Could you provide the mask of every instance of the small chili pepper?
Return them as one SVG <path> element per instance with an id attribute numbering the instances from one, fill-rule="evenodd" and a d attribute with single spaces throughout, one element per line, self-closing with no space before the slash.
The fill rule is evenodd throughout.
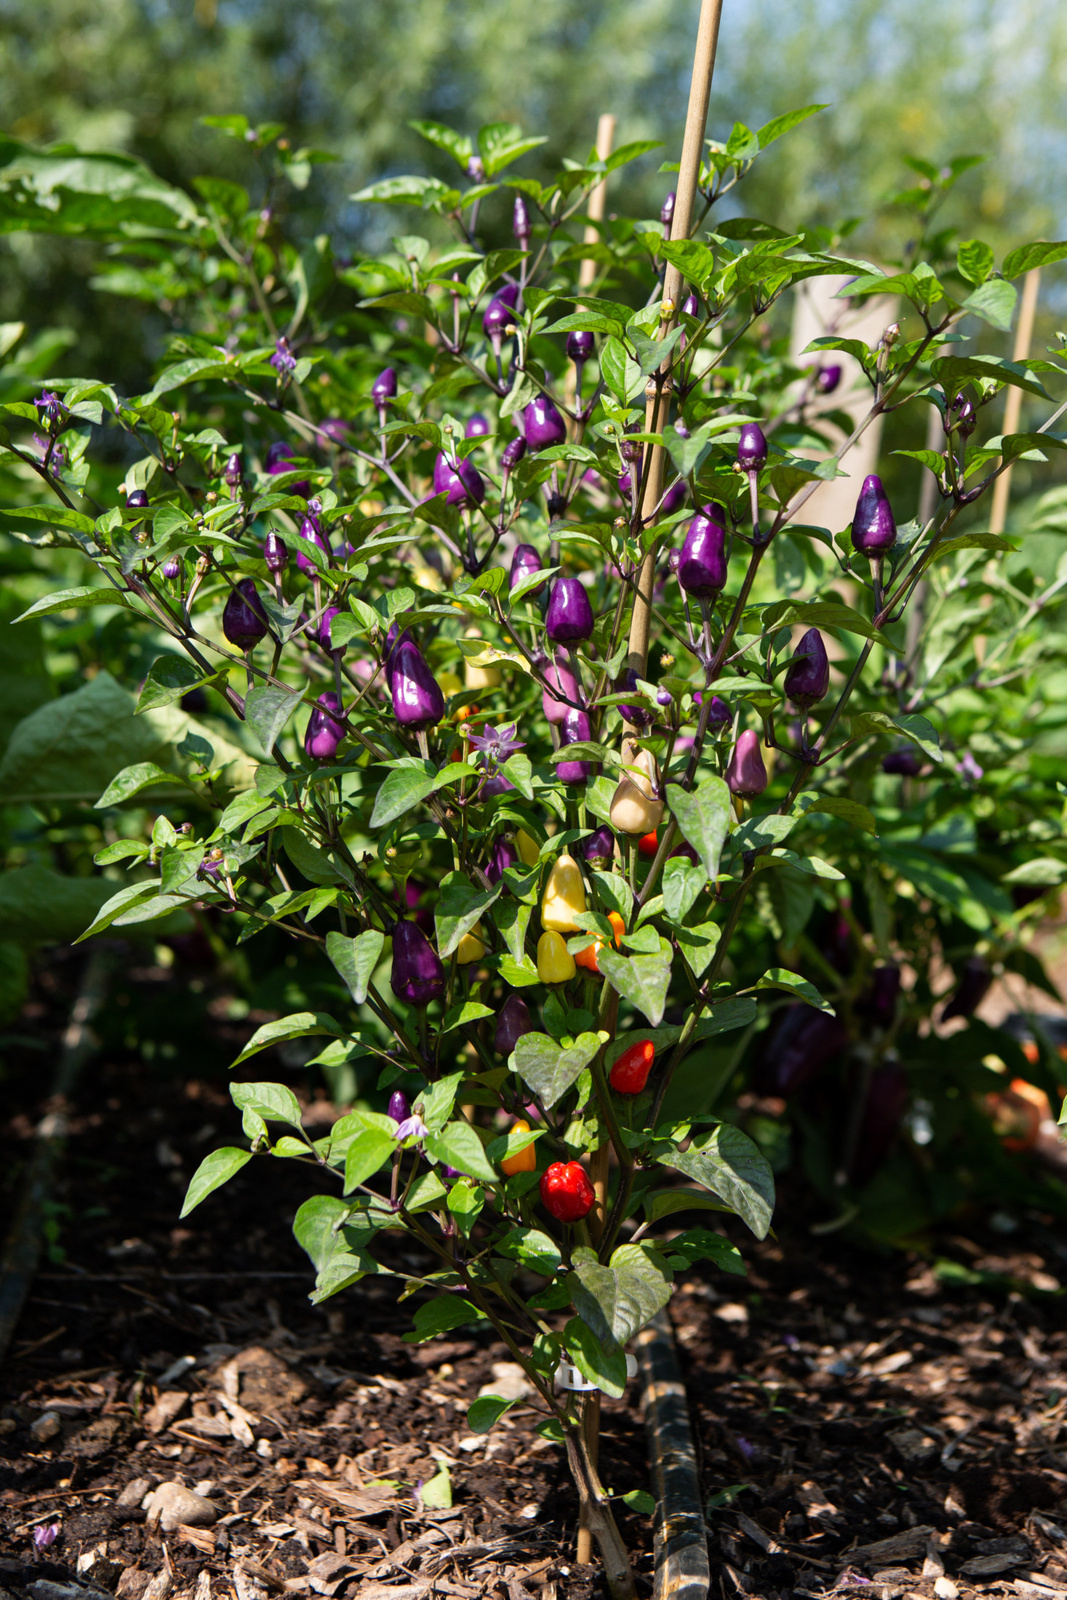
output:
<path id="1" fill-rule="evenodd" d="M 572 1224 L 588 1215 L 595 1201 L 595 1191 L 589 1178 L 579 1161 L 566 1163 L 556 1162 L 549 1166 L 540 1181 L 541 1200 L 547 1211 L 558 1221 Z"/>
<path id="2" fill-rule="evenodd" d="M 536 1171 L 536 1146 L 531 1143 L 515 1154 L 501 1160 L 501 1169 L 505 1176 L 513 1176 L 519 1173 Z M 529 1124 L 523 1120 L 516 1120 L 512 1131 L 521 1132 L 529 1132 Z"/>
<path id="3" fill-rule="evenodd" d="M 515 841 L 519 856 L 523 863 L 528 866 L 533 866 L 538 863 L 540 856 L 540 846 L 530 835 L 520 828 L 516 834 Z"/>
<path id="4" fill-rule="evenodd" d="M 650 858 L 654 858 L 658 848 L 658 836 L 655 831 L 651 831 L 640 838 L 638 847 L 641 855 Z"/>
<path id="5" fill-rule="evenodd" d="M 657 828 L 662 818 L 665 803 L 655 795 L 660 775 L 652 752 L 639 749 L 633 740 L 625 740 L 622 749 L 623 771 L 611 802 L 609 815 L 612 828 L 619 833 L 642 836 Z"/>
<path id="6" fill-rule="evenodd" d="M 559 933 L 571 933 L 579 931 L 574 915 L 585 913 L 587 906 L 585 891 L 578 862 L 569 854 L 565 853 L 559 856 L 553 866 L 546 884 L 541 911 L 541 920 L 544 928 Z"/>
<path id="7" fill-rule="evenodd" d="M 637 1095 L 644 1089 L 655 1055 L 655 1045 L 649 1040 L 642 1040 L 629 1047 L 618 1059 L 611 1068 L 609 1079 L 611 1087 L 620 1094 Z"/>
<path id="8" fill-rule="evenodd" d="M 604 941 L 596 938 L 595 942 L 574 955 L 576 965 L 599 975 L 598 954 L 603 947 Z M 607 914 L 614 933 L 614 942 L 617 948 L 625 931 L 625 924 L 620 914 L 614 910 Z"/>
<path id="9" fill-rule="evenodd" d="M 468 932 L 461 937 L 456 952 L 457 964 L 462 965 L 471 964 L 482 959 L 486 953 L 486 947 L 480 935 L 481 931 L 481 925 L 477 924 L 474 930 Z"/>
<path id="10" fill-rule="evenodd" d="M 552 930 L 546 930 L 540 937 L 537 948 L 537 966 L 539 981 L 549 984 L 565 983 L 574 977 L 576 969 L 574 958 L 569 953 L 560 933 Z"/>

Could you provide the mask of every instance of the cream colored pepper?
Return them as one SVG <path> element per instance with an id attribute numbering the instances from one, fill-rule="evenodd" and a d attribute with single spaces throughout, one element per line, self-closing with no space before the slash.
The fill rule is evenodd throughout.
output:
<path id="1" fill-rule="evenodd" d="M 633 740 L 627 739 L 623 741 L 622 756 L 624 767 L 636 769 L 623 772 L 612 800 L 609 814 L 611 827 L 618 833 L 639 837 L 655 831 L 659 827 L 664 811 L 664 802 L 656 797 L 659 781 L 658 767 L 653 752 L 638 748 Z"/>

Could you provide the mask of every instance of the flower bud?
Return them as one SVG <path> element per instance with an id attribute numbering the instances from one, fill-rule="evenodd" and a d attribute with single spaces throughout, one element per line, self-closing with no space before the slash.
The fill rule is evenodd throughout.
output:
<path id="1" fill-rule="evenodd" d="M 371 396 L 375 406 L 382 411 L 396 396 L 398 387 L 396 370 L 390 367 L 383 370 L 376 379 L 372 387 Z"/>
<path id="2" fill-rule="evenodd" d="M 745 471 L 761 471 L 767 460 L 768 450 L 766 438 L 760 425 L 756 421 L 742 425 L 737 454 L 738 465 Z"/>
<path id="3" fill-rule="evenodd" d="M 804 633 L 785 676 L 784 691 L 787 697 L 800 708 L 806 711 L 826 695 L 829 685 L 829 663 L 825 647 L 817 629 L 813 628 Z"/>
<path id="4" fill-rule="evenodd" d="M 483 315 L 483 330 L 488 338 L 501 338 L 508 326 L 514 323 L 519 292 L 518 285 L 510 284 L 504 286 L 490 301 Z"/>
<path id="5" fill-rule="evenodd" d="M 254 581 L 249 577 L 239 582 L 228 598 L 223 612 L 222 629 L 227 641 L 242 650 L 251 648 L 261 640 L 268 631 L 268 624 Z"/>
<path id="6" fill-rule="evenodd" d="M 130 491 L 127 497 L 126 504 L 128 509 L 138 509 L 147 507 L 149 504 L 149 499 L 147 493 L 143 490 L 135 489 Z"/>
<path id="7" fill-rule="evenodd" d="M 745 798 L 750 798 L 762 794 L 766 788 L 769 780 L 761 753 L 759 734 L 753 730 L 745 730 L 739 736 L 735 744 L 727 770 L 726 777 L 727 784 L 733 794 Z"/>
<path id="8" fill-rule="evenodd" d="M 657 691 L 656 698 L 657 704 L 663 707 L 667 707 L 673 705 L 673 696 L 669 690 L 665 688 Z"/>
<path id="9" fill-rule="evenodd" d="M 289 552 L 287 544 L 276 531 L 270 530 L 266 535 L 262 549 L 263 557 L 269 571 L 277 573 L 285 569 L 289 561 Z"/>
<path id="10" fill-rule="evenodd" d="M 632 493 L 632 477 L 630 472 L 627 471 L 619 475 L 617 482 L 618 491 L 624 500 L 629 500 Z"/>
<path id="11" fill-rule="evenodd" d="M 490 426 L 487 418 L 479 413 L 475 413 L 468 420 L 465 427 L 465 438 L 486 437 L 490 431 Z"/>
<path id="12" fill-rule="evenodd" d="M 180 556 L 173 556 L 164 563 L 161 570 L 164 578 L 171 581 L 175 580 L 180 576 L 182 568 L 182 562 Z"/>
<path id="13" fill-rule="evenodd" d="M 820 368 L 816 377 L 815 386 L 818 392 L 825 395 L 835 392 L 840 384 L 842 376 L 842 368 L 840 364 L 830 364 Z"/>
<path id="14" fill-rule="evenodd" d="M 966 438 L 973 433 L 977 424 L 977 418 L 974 405 L 963 393 L 955 395 L 952 408 L 956 421 L 957 430 L 961 437 Z"/>
<path id="15" fill-rule="evenodd" d="M 591 737 L 590 719 L 584 710 L 567 708 L 560 726 L 560 747 L 574 743 L 588 741 Z M 565 784 L 580 784 L 599 771 L 598 764 L 584 760 L 560 761 L 556 768 L 557 778 Z"/>
<path id="16" fill-rule="evenodd" d="M 671 549 L 668 554 L 667 563 L 669 572 L 674 575 L 677 575 L 681 560 L 681 551 L 676 549 Z"/>
<path id="17" fill-rule="evenodd" d="M 623 704 L 616 708 L 625 721 L 635 727 L 642 728 L 648 727 L 653 719 L 653 713 L 646 707 L 639 704 Z M 620 673 L 614 684 L 614 689 L 616 693 L 630 692 L 637 689 L 637 672 L 631 668 L 625 668 Z"/>
<path id="18" fill-rule="evenodd" d="M 444 696 L 417 646 L 409 640 L 398 645 L 391 654 L 388 667 L 389 685 L 393 700 L 394 714 L 401 725 L 416 730 L 424 729 L 439 722 L 444 714 Z"/>
<path id="19" fill-rule="evenodd" d="M 509 577 L 509 589 L 513 589 L 543 569 L 543 564 L 539 553 L 533 545 L 523 543 L 516 546 L 512 559 Z M 528 592 L 539 593 L 541 586 Z"/>
<path id="20" fill-rule="evenodd" d="M 555 644 L 574 644 L 589 639 L 593 633 L 594 621 L 591 603 L 586 588 L 578 578 L 556 578 L 550 595 L 545 622 L 548 638 Z"/>
<path id="21" fill-rule="evenodd" d="M 514 469 L 525 456 L 527 447 L 525 439 L 521 437 L 516 437 L 507 444 L 502 452 L 501 461 L 502 467 L 505 472 L 509 472 Z"/>
<path id="22" fill-rule="evenodd" d="M 699 510 L 689 526 L 682 549 L 678 569 L 679 584 L 689 593 L 699 598 L 709 598 L 721 592 L 727 580 L 727 562 L 725 549 L 726 533 L 720 506 L 710 504 Z"/>
<path id="23" fill-rule="evenodd" d="M 536 452 L 566 441 L 566 425 L 558 409 L 548 396 L 540 394 L 525 407 L 523 414 L 524 432 L 528 448 Z"/>
<path id="24" fill-rule="evenodd" d="M 446 988 L 445 972 L 439 957 L 421 930 L 412 921 L 400 920 L 394 928 L 392 938 L 392 960 L 390 982 L 394 995 L 410 1004 L 421 1007 L 441 998 Z"/>
<path id="25" fill-rule="evenodd" d="M 566 356 L 577 364 L 591 359 L 595 351 L 595 341 L 593 333 L 587 330 L 575 330 L 568 334 L 566 342 Z"/>
<path id="26" fill-rule="evenodd" d="M 676 199 L 676 191 L 670 191 L 661 206 L 660 219 L 664 229 L 664 237 L 669 237 L 674 211 Z"/>
<path id="27" fill-rule="evenodd" d="M 387 1114 L 398 1126 L 408 1120 L 411 1115 L 410 1104 L 406 1095 L 401 1090 L 394 1090 L 389 1099 L 387 1110 Z"/>
<path id="28" fill-rule="evenodd" d="M 529 249 L 532 232 L 531 220 L 525 199 L 521 193 L 516 195 L 513 208 L 512 230 L 520 248 L 525 251 Z"/>
<path id="29" fill-rule="evenodd" d="M 633 740 L 624 740 L 622 751 L 624 769 L 637 769 L 623 771 L 612 800 L 609 813 L 612 828 L 619 833 L 639 837 L 656 831 L 662 821 L 664 802 L 657 797 L 659 774 L 655 759 L 650 751 L 638 749 Z"/>
<path id="30" fill-rule="evenodd" d="M 323 691 L 312 708 L 305 736 L 305 752 L 311 759 L 326 761 L 332 760 L 347 731 L 342 713 L 341 703 L 334 691 Z"/>
<path id="31" fill-rule="evenodd" d="M 566 702 L 580 702 L 582 697 L 579 686 L 571 668 L 562 660 L 546 665 L 544 675 L 549 687 L 544 689 L 542 697 L 543 713 L 548 721 L 558 726 L 562 724 L 569 706 Z M 551 692 L 553 688 L 558 690 L 565 699 L 559 698 Z"/>
<path id="32" fill-rule="evenodd" d="M 873 473 L 865 478 L 855 509 L 852 527 L 852 541 L 855 551 L 875 557 L 892 548 L 896 540 L 897 530 L 890 504 L 879 476 Z"/>
<path id="33" fill-rule="evenodd" d="M 606 825 L 601 825 L 587 840 L 582 848 L 583 856 L 590 866 L 602 871 L 609 867 L 614 857 L 615 838 L 611 829 Z"/>

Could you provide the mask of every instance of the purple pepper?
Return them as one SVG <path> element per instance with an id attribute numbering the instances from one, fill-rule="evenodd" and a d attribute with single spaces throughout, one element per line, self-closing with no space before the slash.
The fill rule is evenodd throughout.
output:
<path id="1" fill-rule="evenodd" d="M 664 688 L 657 691 L 656 698 L 657 704 L 663 707 L 667 707 L 673 704 L 673 696 L 669 690 Z"/>
<path id="2" fill-rule="evenodd" d="M 289 561 L 289 552 L 287 544 L 276 531 L 270 529 L 265 538 L 262 550 L 263 557 L 269 571 L 277 573 L 285 569 Z"/>
<path id="3" fill-rule="evenodd" d="M 323 419 L 319 426 L 319 434 L 338 447 L 346 446 L 348 435 L 352 428 L 352 424 L 345 419 L 337 417 Z"/>
<path id="4" fill-rule="evenodd" d="M 888 774 L 914 778 L 918 776 L 923 764 L 921 756 L 915 747 L 907 745 L 888 753 L 881 759 L 882 770 Z"/>
<path id="5" fill-rule="evenodd" d="M 855 551 L 871 556 L 879 556 L 894 545 L 898 534 L 892 510 L 879 475 L 871 474 L 865 478 L 855 509 L 852 527 L 852 542 Z"/>
<path id="6" fill-rule="evenodd" d="M 683 314 L 695 319 L 699 319 L 702 315 L 702 308 L 699 300 L 695 293 L 690 293 L 683 302 L 681 309 Z M 676 426 L 676 431 L 681 431 Z"/>
<path id="7" fill-rule="evenodd" d="M 547 635 L 553 643 L 570 645 L 590 639 L 594 628 L 594 617 L 588 593 L 580 579 L 556 578 L 552 589 L 547 609 L 545 622 Z"/>
<path id="8" fill-rule="evenodd" d="M 532 225 L 528 209 L 523 195 L 519 192 L 516 196 L 513 207 L 512 231 L 521 249 L 525 251 L 529 249 L 532 232 Z"/>
<path id="9" fill-rule="evenodd" d="M 292 447 L 284 442 L 276 442 L 269 447 L 266 460 L 266 470 L 269 475 L 278 475 L 296 470 L 296 464 L 292 457 Z M 287 487 L 285 493 L 306 498 L 310 490 L 310 483 L 303 480 Z"/>
<path id="10" fill-rule="evenodd" d="M 485 483 L 470 458 L 459 460 L 453 465 L 443 453 L 436 458 L 433 480 L 435 494 L 446 493 L 449 505 L 481 504 L 485 496 Z"/>
<path id="11" fill-rule="evenodd" d="M 678 580 L 683 589 L 699 598 L 709 598 L 721 592 L 727 580 L 726 535 L 721 508 L 714 504 L 709 504 L 698 511 L 689 526 L 682 549 L 678 567 Z"/>
<path id="12" fill-rule="evenodd" d="M 857 1008 L 862 1015 L 879 1027 L 887 1028 L 892 1022 L 901 985 L 901 970 L 895 963 L 888 963 L 875 969 L 871 976 L 870 985 L 859 1001 Z"/>
<path id="13" fill-rule="evenodd" d="M 569 666 L 563 660 L 546 665 L 544 675 L 549 687 L 543 690 L 542 698 L 543 712 L 548 721 L 558 726 L 562 724 L 566 713 L 569 708 L 566 702 L 551 692 L 554 688 L 570 702 L 580 702 L 582 698 L 579 685 Z"/>
<path id="14" fill-rule="evenodd" d="M 173 556 L 164 563 L 161 570 L 164 578 L 171 581 L 175 580 L 180 576 L 182 569 L 182 562 L 180 556 Z"/>
<path id="15" fill-rule="evenodd" d="M 445 710 L 443 693 L 417 646 L 412 641 L 404 641 L 395 648 L 390 658 L 388 671 L 395 718 L 403 726 L 420 731 L 441 721 Z"/>
<path id="16" fill-rule="evenodd" d="M 561 414 L 549 396 L 540 394 L 525 407 L 523 414 L 524 432 L 528 448 L 536 452 L 566 442 L 566 424 Z"/>
<path id="17" fill-rule="evenodd" d="M 973 954 L 963 964 L 956 990 L 942 1012 L 940 1020 L 944 1022 L 956 1017 L 971 1017 L 993 982 L 993 974 L 984 958 Z"/>
<path id="18" fill-rule="evenodd" d="M 632 476 L 630 472 L 626 471 L 617 477 L 617 486 L 620 496 L 625 500 L 630 500 L 632 492 Z"/>
<path id="19" fill-rule="evenodd" d="M 499 1011 L 493 1039 L 494 1050 L 499 1054 L 509 1058 L 521 1037 L 538 1031 L 526 1004 L 518 994 L 511 992 Z"/>
<path id="20" fill-rule="evenodd" d="M 664 238 L 669 237 L 673 219 L 676 197 L 676 191 L 669 191 L 661 207 L 660 220 L 664 230 Z"/>
<path id="21" fill-rule="evenodd" d="M 826 696 L 829 685 L 829 660 L 819 631 L 812 627 L 804 635 L 800 641 L 785 676 L 784 693 L 797 706 L 805 711 Z"/>
<path id="22" fill-rule="evenodd" d="M 838 388 L 842 377 L 842 367 L 838 364 L 829 364 L 819 369 L 815 383 L 817 391 L 822 394 L 831 394 Z"/>
<path id="23" fill-rule="evenodd" d="M 660 509 L 660 514 L 662 518 L 668 517 L 680 510 L 686 499 L 688 492 L 688 484 L 685 479 L 681 479 L 670 488 L 663 498 Z"/>
<path id="24" fill-rule="evenodd" d="M 498 772 L 487 778 L 483 783 L 479 791 L 479 798 L 483 800 L 497 797 L 509 791 L 514 790 L 514 784 L 502 773 Z"/>
<path id="25" fill-rule="evenodd" d="M 582 848 L 583 857 L 591 866 L 602 870 L 609 867 L 614 858 L 615 835 L 608 825 L 601 825 L 586 841 Z"/>
<path id="26" fill-rule="evenodd" d="M 321 551 L 328 561 L 332 555 L 330 546 L 321 531 L 315 518 L 309 516 L 302 520 L 299 531 L 299 539 L 304 545 L 311 544 Z M 297 570 L 314 577 L 321 570 L 303 551 L 298 543 L 296 557 Z"/>
<path id="27" fill-rule="evenodd" d="M 445 972 L 439 956 L 423 933 L 414 922 L 400 919 L 394 928 L 392 938 L 392 960 L 390 982 L 394 995 L 417 1007 L 422 1007 L 443 996 L 446 988 Z"/>
<path id="28" fill-rule="evenodd" d="M 387 633 L 383 649 L 383 667 L 386 683 L 390 685 L 395 654 L 402 644 L 413 644 L 414 641 L 409 631 L 398 621 L 393 621 Z"/>
<path id="29" fill-rule="evenodd" d="M 885 1162 L 897 1137 L 907 1104 L 909 1091 L 907 1076 L 898 1061 L 886 1060 L 872 1072 L 856 1146 L 849 1173 L 850 1182 L 863 1186 Z"/>
<path id="30" fill-rule="evenodd" d="M 726 774 L 726 782 L 732 793 L 738 797 L 749 798 L 762 794 L 766 788 L 769 780 L 761 753 L 759 734 L 753 730 L 743 730 L 735 743 Z"/>
<path id="31" fill-rule="evenodd" d="M 490 301 L 483 316 L 483 330 L 488 338 L 499 340 L 504 334 L 507 327 L 515 322 L 519 289 L 517 285 L 510 284 L 503 287 Z"/>
<path id="32" fill-rule="evenodd" d="M 333 621 L 342 611 L 343 607 L 331 606 L 326 609 L 321 618 L 317 635 L 317 640 L 322 649 L 339 657 L 345 653 L 347 646 L 343 644 L 338 646 L 333 645 L 331 635 L 331 629 Z"/>
<path id="33" fill-rule="evenodd" d="M 143 490 L 135 489 L 130 491 L 127 497 L 126 504 L 128 509 L 139 509 L 147 507 L 149 504 L 148 494 Z"/>
<path id="34" fill-rule="evenodd" d="M 742 425 L 737 454 L 738 465 L 747 472 L 760 471 L 767 461 L 768 449 L 766 438 L 760 425 L 756 421 Z"/>
<path id="35" fill-rule="evenodd" d="M 332 760 L 347 731 L 345 725 L 340 701 L 334 691 L 323 691 L 312 708 L 305 736 L 305 752 L 311 759 L 325 761 Z"/>
<path id="36" fill-rule="evenodd" d="M 475 413 L 468 420 L 465 427 L 465 438 L 486 437 L 490 431 L 490 425 L 488 420 L 483 414 Z"/>
<path id="37" fill-rule="evenodd" d="M 681 560 L 681 551 L 676 549 L 671 549 L 668 554 L 667 563 L 667 567 L 670 574 L 677 575 Z"/>
<path id="38" fill-rule="evenodd" d="M 408 1120 L 411 1115 L 410 1104 L 406 1095 L 401 1090 L 394 1090 L 390 1096 L 386 1113 L 398 1126 Z"/>
<path id="39" fill-rule="evenodd" d="M 960 393 L 955 396 L 952 407 L 957 423 L 957 430 L 964 439 L 968 438 L 974 431 L 977 424 L 977 417 L 974 405 L 964 394 Z"/>
<path id="40" fill-rule="evenodd" d="M 371 396 L 374 404 L 379 410 L 383 410 L 396 396 L 398 388 L 396 371 L 392 368 L 386 368 L 379 374 L 372 387 Z"/>
<path id="41" fill-rule="evenodd" d="M 459 1169 L 447 1165 L 441 1170 L 441 1175 L 445 1183 L 450 1187 L 463 1176 Z"/>
<path id="42" fill-rule="evenodd" d="M 509 472 L 514 469 L 525 456 L 527 447 L 525 439 L 519 436 L 509 442 L 502 453 L 501 462 L 504 472 Z"/>
<path id="43" fill-rule="evenodd" d="M 268 624 L 254 581 L 249 577 L 239 582 L 228 598 L 223 612 L 222 629 L 228 642 L 243 650 L 251 648 L 268 633 Z"/>
<path id="44" fill-rule="evenodd" d="M 593 333 L 587 330 L 575 330 L 568 334 L 566 342 L 566 356 L 576 364 L 581 364 L 593 357 L 595 350 L 595 341 Z"/>
<path id="45" fill-rule="evenodd" d="M 712 728 L 722 727 L 730 723 L 732 719 L 729 707 L 722 697 L 713 694 L 710 703 L 707 727 Z M 694 702 L 699 708 L 703 706 L 703 695 L 700 691 L 696 691 L 693 696 Z"/>
<path id="46" fill-rule="evenodd" d="M 641 704 L 622 704 L 615 708 L 625 721 L 637 728 L 649 727 L 653 719 L 653 713 Z M 631 668 L 624 668 L 615 681 L 614 692 L 621 693 L 636 691 L 637 686 L 637 672 Z"/>
<path id="47" fill-rule="evenodd" d="M 787 1006 L 769 1030 L 766 1044 L 758 1059 L 753 1086 L 761 1094 L 789 1097 L 805 1086 L 825 1064 L 848 1046 L 848 1032 L 837 1017 L 801 1003 Z"/>
<path id="48" fill-rule="evenodd" d="M 572 709 L 566 711 L 560 730 L 560 746 L 564 747 L 573 743 L 587 741 L 591 738 L 591 726 L 589 717 L 584 710 Z M 560 782 L 568 784 L 582 784 L 599 770 L 598 764 L 582 760 L 560 761 L 555 769 Z"/>
<path id="49" fill-rule="evenodd" d="M 509 578 L 509 589 L 513 590 L 518 585 L 542 570 L 543 564 L 539 553 L 533 545 L 523 543 L 516 546 L 511 562 Z M 529 593 L 539 593 L 543 585 L 539 585 Z"/>
<path id="50" fill-rule="evenodd" d="M 491 858 L 485 870 L 486 877 L 494 887 L 502 878 L 504 871 L 519 864 L 519 857 L 516 847 L 510 840 L 500 837 L 495 842 Z"/>
<path id="51" fill-rule="evenodd" d="M 233 490 L 239 485 L 242 479 L 242 471 L 241 458 L 238 453 L 232 453 L 227 460 L 223 476 L 226 483 Z"/>

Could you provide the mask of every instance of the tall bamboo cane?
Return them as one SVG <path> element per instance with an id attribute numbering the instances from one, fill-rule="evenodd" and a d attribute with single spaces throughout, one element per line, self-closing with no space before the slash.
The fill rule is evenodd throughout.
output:
<path id="1" fill-rule="evenodd" d="M 1040 280 L 1040 268 L 1033 268 L 1025 276 L 1012 360 L 1019 362 L 1028 358 L 1032 340 Z M 1009 502 L 1013 468 L 1009 467 L 994 483 L 990 517 L 990 533 L 1000 534 L 1004 529 Z M 1003 432 L 1005 436 L 1018 431 L 1023 391 L 1012 385 L 1008 390 L 1005 406 Z"/>

